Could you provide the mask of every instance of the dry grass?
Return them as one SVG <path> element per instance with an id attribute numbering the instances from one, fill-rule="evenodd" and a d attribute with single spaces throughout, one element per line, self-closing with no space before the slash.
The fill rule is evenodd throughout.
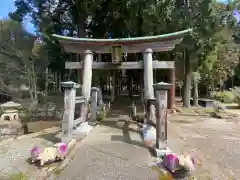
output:
<path id="1" fill-rule="evenodd" d="M 194 107 L 186 108 L 179 106 L 177 108 L 176 106 L 176 110 L 180 113 L 187 114 L 194 114 L 192 115 L 196 114 L 194 115 L 201 114 L 209 114 L 213 112 L 214 112 L 214 108 L 210 108 Z"/>
<path id="2" fill-rule="evenodd" d="M 6 179 L 8 180 L 28 180 L 27 176 L 24 174 L 20 172 L 21 173 L 15 173 L 11 175 L 9 175 L 11 176 Z"/>
<path id="3" fill-rule="evenodd" d="M 45 121 L 35 121 L 29 122 L 27 123 L 29 130 L 29 132 L 38 132 L 43 130 L 44 129 L 50 128 L 52 127 L 59 126 L 61 125 L 61 121 L 55 121 L 57 120 L 50 121 L 52 120 L 49 120 Z"/>

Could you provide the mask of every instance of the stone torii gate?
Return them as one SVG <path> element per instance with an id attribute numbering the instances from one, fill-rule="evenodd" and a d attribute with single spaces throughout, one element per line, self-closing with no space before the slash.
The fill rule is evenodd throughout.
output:
<path id="1" fill-rule="evenodd" d="M 108 39 L 75 38 L 71 37 L 62 36 L 54 34 L 53 36 L 58 39 L 60 44 L 64 47 L 65 51 L 70 53 L 83 54 L 85 59 L 81 62 L 66 62 L 65 67 L 67 69 L 83 69 L 82 88 L 82 94 L 87 101 L 89 100 L 90 96 L 92 80 L 92 69 L 144 69 L 144 99 L 146 100 L 155 98 L 154 97 L 153 80 L 153 69 L 170 69 L 169 81 L 168 83 L 172 84 L 169 94 L 168 103 L 168 108 L 173 108 L 175 100 L 175 65 L 174 61 L 153 61 L 152 52 L 161 52 L 170 51 L 174 49 L 175 45 L 180 43 L 184 36 L 192 30 L 190 29 L 185 30 L 163 35 L 140 37 L 130 38 Z M 122 62 L 122 53 L 138 53 L 143 52 L 143 61 L 135 62 Z M 94 62 L 93 53 L 101 54 L 106 53 L 112 53 L 112 62 Z"/>

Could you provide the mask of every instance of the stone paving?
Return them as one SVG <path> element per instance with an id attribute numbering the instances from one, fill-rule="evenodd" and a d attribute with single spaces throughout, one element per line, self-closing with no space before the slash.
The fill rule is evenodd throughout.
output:
<path id="1" fill-rule="evenodd" d="M 119 121 L 115 118 L 109 118 L 108 120 L 104 120 L 101 124 L 94 128 L 90 133 L 77 147 L 76 153 L 74 159 L 71 161 L 63 172 L 59 174 L 58 180 L 102 180 L 100 179 L 109 180 L 113 179 L 130 180 L 154 180 L 158 179 L 158 174 L 150 168 L 150 166 L 152 159 L 148 150 L 143 146 L 141 138 L 137 131 L 136 124 L 130 124 L 124 121 Z"/>

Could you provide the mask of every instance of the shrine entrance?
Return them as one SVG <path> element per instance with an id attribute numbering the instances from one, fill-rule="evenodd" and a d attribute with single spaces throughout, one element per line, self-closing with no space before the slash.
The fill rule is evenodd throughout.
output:
<path id="1" fill-rule="evenodd" d="M 166 139 L 167 135 L 167 131 L 165 130 L 167 122 L 166 118 L 167 108 L 174 109 L 175 99 L 175 62 L 171 61 L 153 60 L 153 52 L 162 52 L 174 50 L 175 45 L 180 43 L 185 35 L 192 31 L 190 29 L 181 31 L 168 34 L 153 36 L 131 38 L 109 39 L 101 39 L 75 38 L 56 35 L 53 35 L 64 48 L 66 52 L 73 53 L 82 54 L 83 60 L 80 62 L 66 62 L 65 67 L 67 69 L 78 69 L 80 82 L 80 85 L 73 82 L 63 82 L 61 87 L 65 88 L 64 95 L 64 117 L 62 123 L 62 129 L 63 133 L 68 139 L 72 137 L 73 126 L 87 120 L 93 126 L 97 124 L 98 105 L 102 104 L 102 96 L 101 89 L 96 87 L 92 87 L 93 83 L 93 77 L 98 75 L 93 71 L 98 70 L 103 70 L 108 72 L 108 76 L 105 77 L 105 84 L 103 82 L 103 90 L 106 85 L 110 91 L 110 99 L 114 102 L 116 95 L 120 94 L 127 87 L 130 93 L 129 94 L 133 97 L 136 92 L 141 91 L 142 104 L 146 112 L 144 115 L 144 123 L 152 122 L 160 129 L 157 132 L 156 138 L 160 138 L 159 131 L 163 139 Z M 166 78 L 168 82 L 161 82 L 154 85 L 155 73 L 158 69 L 165 70 L 167 75 Z M 74 119 L 75 104 L 80 104 L 80 116 L 78 119 Z M 101 57 L 104 54 L 111 54 L 111 62 L 102 61 Z M 137 54 L 139 55 L 135 61 L 126 58 L 127 54 Z M 76 96 L 76 89 L 81 87 L 81 96 Z M 140 71 L 140 78 L 136 78 L 136 72 Z M 90 109 L 92 114 L 89 116 Z M 127 73 L 128 77 L 124 77 Z M 125 106 L 124 108 L 130 109 Z"/>
<path id="2" fill-rule="evenodd" d="M 155 96 L 153 87 L 154 77 L 154 69 L 164 69 L 168 71 L 168 81 L 171 85 L 168 98 L 168 108 L 173 108 L 175 103 L 175 65 L 174 61 L 153 60 L 153 52 L 164 52 L 173 50 L 176 44 L 180 43 L 183 37 L 191 31 L 191 29 L 181 31 L 168 34 L 153 36 L 131 38 L 109 39 L 100 39 L 78 38 L 67 37 L 58 35 L 53 35 L 64 48 L 66 52 L 72 53 L 83 54 L 85 58 L 80 62 L 66 62 L 65 67 L 67 69 L 79 69 L 81 76 L 82 94 L 88 103 L 90 96 L 92 84 L 92 79 L 94 75 L 91 70 L 100 70 L 111 71 L 111 76 L 109 77 L 111 101 L 114 101 L 117 94 L 121 92 L 125 85 L 130 89 L 130 97 L 140 90 L 143 90 L 142 97 L 145 103 L 149 99 L 153 99 Z M 141 83 L 136 83 L 134 85 L 134 79 L 128 78 L 131 76 L 124 77 L 124 73 L 115 73 L 125 71 L 131 72 L 130 70 L 134 71 L 138 70 L 142 70 L 141 79 Z M 124 56 L 130 54 L 135 54 L 138 53 L 142 53 L 142 59 L 138 57 L 135 61 L 128 62 Z M 101 54 L 111 54 L 111 62 L 103 62 L 101 59 Z M 119 83 L 119 78 L 122 83 Z"/>

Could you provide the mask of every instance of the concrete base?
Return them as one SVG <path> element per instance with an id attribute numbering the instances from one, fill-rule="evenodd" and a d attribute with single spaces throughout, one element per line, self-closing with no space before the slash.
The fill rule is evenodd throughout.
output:
<path id="1" fill-rule="evenodd" d="M 81 125 L 77 127 L 73 132 L 73 136 L 78 137 L 83 137 L 89 134 L 89 133 L 93 128 L 94 127 L 88 124 L 90 123 L 86 122 L 84 122 L 80 124 Z"/>
<path id="2" fill-rule="evenodd" d="M 66 137 L 67 138 L 63 137 L 62 132 L 61 132 L 57 135 L 56 136 L 61 139 L 63 140 L 61 141 L 67 144 L 74 138 L 76 138 L 78 140 L 83 138 L 88 135 L 88 133 L 92 130 L 94 126 L 89 125 L 88 122 L 82 122 L 77 128 L 73 130 L 72 138 Z"/>
<path id="3" fill-rule="evenodd" d="M 95 126 L 99 123 L 96 121 L 90 121 L 89 120 L 88 125 L 93 126 Z"/>

